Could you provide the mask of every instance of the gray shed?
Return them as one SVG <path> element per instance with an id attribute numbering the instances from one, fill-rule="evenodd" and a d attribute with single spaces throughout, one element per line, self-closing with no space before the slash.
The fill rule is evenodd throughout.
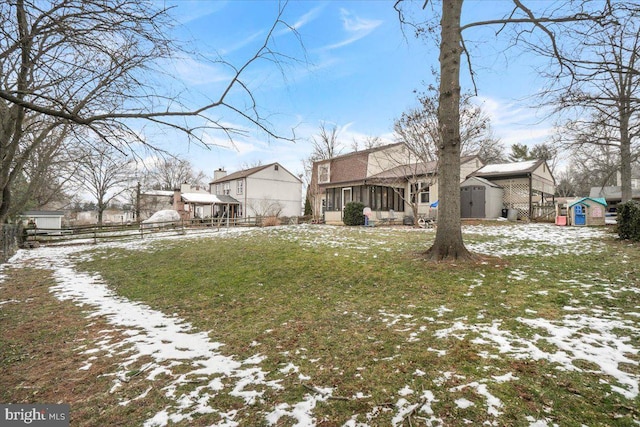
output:
<path id="1" fill-rule="evenodd" d="M 503 207 L 503 188 L 499 185 L 480 177 L 469 177 L 460 184 L 461 190 L 461 218 L 497 218 L 501 216 Z"/>

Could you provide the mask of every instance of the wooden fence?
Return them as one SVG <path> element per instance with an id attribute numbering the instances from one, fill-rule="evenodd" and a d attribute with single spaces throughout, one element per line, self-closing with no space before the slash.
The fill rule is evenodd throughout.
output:
<path id="1" fill-rule="evenodd" d="M 250 226 L 256 226 L 261 224 L 261 218 L 254 218 L 216 219 L 200 219 L 160 222 L 149 224 L 139 223 L 121 224 L 109 224 L 71 227 L 62 229 L 54 229 L 34 228 L 26 229 L 26 243 L 34 242 L 43 243 L 66 243 L 72 244 L 83 243 L 98 243 L 104 241 L 111 241 L 123 239 L 142 239 L 159 233 L 172 234 L 183 234 L 201 231 L 218 231 L 222 228 Z"/>
<path id="2" fill-rule="evenodd" d="M 17 250 L 19 246 L 20 240 L 21 226 L 17 225 L 7 224 L 2 224 L 0 231 L 0 263 L 6 262 Z"/>

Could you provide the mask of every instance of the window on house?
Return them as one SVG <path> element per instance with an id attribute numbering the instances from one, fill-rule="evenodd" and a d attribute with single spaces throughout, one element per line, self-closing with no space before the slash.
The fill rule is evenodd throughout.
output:
<path id="1" fill-rule="evenodd" d="M 221 184 L 216 184 L 215 189 L 215 194 L 222 194 L 222 189 Z"/>
<path id="2" fill-rule="evenodd" d="M 422 188 L 420 194 L 420 203 L 427 204 L 431 203 L 430 202 L 430 190 L 428 186 L 426 186 Z"/>
<path id="3" fill-rule="evenodd" d="M 277 171 L 279 170 L 279 165 L 275 164 L 277 165 L 274 165 L 274 170 Z"/>
<path id="4" fill-rule="evenodd" d="M 330 178 L 330 165 L 328 164 L 322 164 L 318 166 L 318 177 L 319 183 L 325 183 L 329 182 Z"/>
<path id="5" fill-rule="evenodd" d="M 333 211 L 334 209 L 334 189 L 327 189 L 326 194 L 326 211 Z"/>
<path id="6" fill-rule="evenodd" d="M 331 188 L 326 190 L 326 211 L 338 211 L 342 209 L 342 188 Z"/>
<path id="7" fill-rule="evenodd" d="M 241 195 L 243 194 L 243 182 L 242 180 L 238 180 L 237 183 L 236 194 Z"/>
<path id="8" fill-rule="evenodd" d="M 224 195 L 230 195 L 230 183 L 228 182 L 226 183 L 224 183 L 224 187 L 223 192 Z"/>

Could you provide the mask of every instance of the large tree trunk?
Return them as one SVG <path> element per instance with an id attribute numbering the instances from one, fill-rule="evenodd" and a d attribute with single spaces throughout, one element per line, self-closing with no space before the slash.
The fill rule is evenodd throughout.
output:
<path id="1" fill-rule="evenodd" d="M 621 188 L 621 199 L 623 203 L 632 199 L 631 172 L 631 141 L 629 133 L 629 113 L 622 111 L 620 113 L 621 118 L 620 123 L 620 166 Z"/>
<path id="2" fill-rule="evenodd" d="M 433 246 L 426 252 L 430 260 L 463 259 L 472 257 L 464 245 L 461 230 L 460 207 L 460 96 L 461 89 L 459 80 L 462 50 L 460 25 L 461 19 L 461 12 L 463 0 L 448 0 L 442 2 L 443 10 L 441 23 L 440 70 L 440 85 L 438 115 L 440 138 L 438 173 L 439 210 L 436 236 Z"/>

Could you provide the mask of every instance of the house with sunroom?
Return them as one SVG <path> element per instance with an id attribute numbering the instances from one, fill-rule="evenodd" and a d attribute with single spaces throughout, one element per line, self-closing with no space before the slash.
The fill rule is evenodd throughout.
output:
<path id="1" fill-rule="evenodd" d="M 323 218 L 326 223 L 342 224 L 344 206 L 350 202 L 360 202 L 372 210 L 374 219 L 385 220 L 391 217 L 397 218 L 424 216 L 429 215 L 433 205 L 438 201 L 437 176 L 437 162 L 420 162 L 403 142 L 350 153 L 325 160 L 314 162 L 309 194 L 315 217 Z M 484 165 L 477 156 L 466 156 L 461 159 L 461 177 L 465 177 Z"/>
<path id="2" fill-rule="evenodd" d="M 278 163 L 272 163 L 234 172 L 229 174 L 222 168 L 215 171 L 213 180 L 209 185 L 209 194 L 235 200 L 238 204 L 218 205 L 213 211 L 214 216 L 223 214 L 222 210 L 231 209 L 228 213 L 231 218 L 244 218 L 262 216 L 298 217 L 301 213 L 302 205 L 302 180 Z"/>

